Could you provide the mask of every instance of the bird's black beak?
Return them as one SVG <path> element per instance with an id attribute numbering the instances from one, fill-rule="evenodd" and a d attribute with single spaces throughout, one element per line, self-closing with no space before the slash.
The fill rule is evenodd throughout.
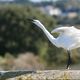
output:
<path id="1" fill-rule="evenodd" d="M 27 18 L 28 21 L 33 22 L 33 19 L 31 18 Z"/>
<path id="2" fill-rule="evenodd" d="M 34 23 L 34 20 L 36 19 L 28 18 L 27 20 L 32 23 Z"/>

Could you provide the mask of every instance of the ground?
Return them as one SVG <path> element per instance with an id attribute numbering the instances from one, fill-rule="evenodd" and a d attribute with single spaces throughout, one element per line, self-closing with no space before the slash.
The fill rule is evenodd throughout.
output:
<path id="1" fill-rule="evenodd" d="M 15 78 L 9 79 L 10 80 L 55 80 L 53 79 L 57 80 L 59 79 L 64 80 L 68 80 L 66 79 L 70 80 L 68 79 L 73 80 L 74 79 L 79 80 L 80 78 L 80 70 L 44 70 L 42 71 L 38 71 L 35 73 L 27 74 L 20 76 L 19 76 Z"/>

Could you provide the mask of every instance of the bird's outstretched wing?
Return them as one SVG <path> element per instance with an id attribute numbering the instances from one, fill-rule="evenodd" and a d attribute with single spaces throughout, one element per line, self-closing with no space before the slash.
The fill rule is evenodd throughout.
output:
<path id="1" fill-rule="evenodd" d="M 69 27 L 59 27 L 54 29 L 50 32 L 53 33 L 58 33 L 63 32 Z"/>
<path id="2" fill-rule="evenodd" d="M 74 27 L 72 26 L 70 27 L 59 27 L 52 30 L 51 33 L 63 33 L 67 31 L 68 31 Z"/>

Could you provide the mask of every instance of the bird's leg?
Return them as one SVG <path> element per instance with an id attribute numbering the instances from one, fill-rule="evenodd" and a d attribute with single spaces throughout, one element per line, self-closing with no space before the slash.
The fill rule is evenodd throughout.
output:
<path id="1" fill-rule="evenodd" d="M 65 68 L 69 69 L 69 67 L 72 62 L 70 54 L 71 54 L 70 51 L 67 51 L 68 55 L 67 67 Z"/>

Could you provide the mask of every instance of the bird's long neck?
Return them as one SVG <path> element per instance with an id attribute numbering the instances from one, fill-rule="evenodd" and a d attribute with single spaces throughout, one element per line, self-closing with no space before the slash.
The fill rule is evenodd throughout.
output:
<path id="1" fill-rule="evenodd" d="M 51 43 L 55 45 L 56 43 L 56 38 L 53 37 L 47 30 L 40 22 L 38 25 L 39 27 L 40 25 L 40 27 L 48 38 L 49 39 Z"/>

